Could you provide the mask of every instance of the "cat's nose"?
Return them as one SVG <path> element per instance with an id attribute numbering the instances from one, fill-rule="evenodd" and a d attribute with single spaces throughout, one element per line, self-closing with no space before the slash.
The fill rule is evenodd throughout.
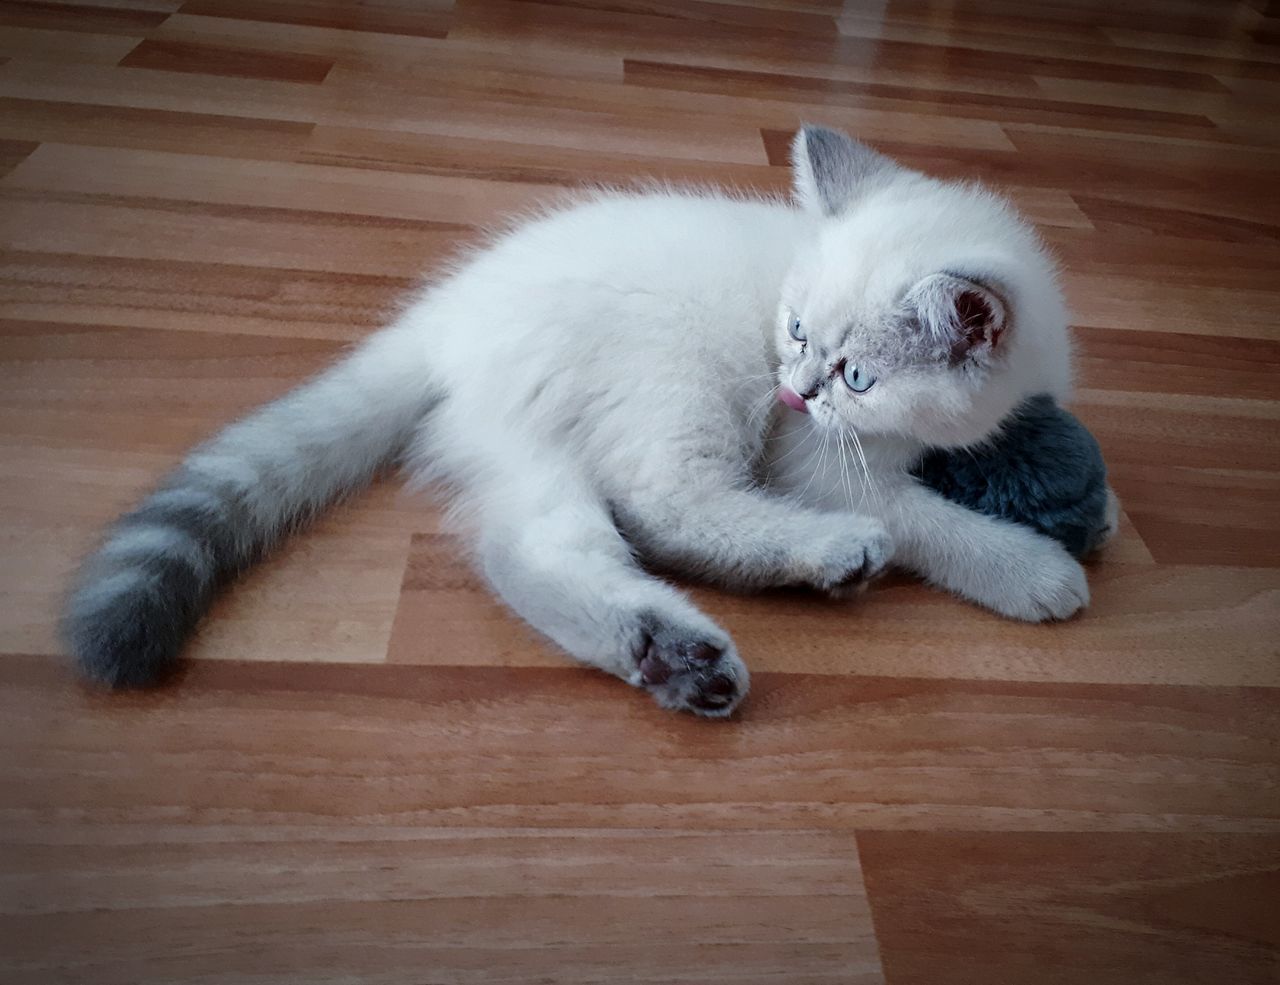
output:
<path id="1" fill-rule="evenodd" d="M 817 396 L 823 382 L 823 377 L 820 366 L 815 366 L 814 361 L 810 360 L 804 364 L 797 367 L 793 371 L 791 377 L 792 388 L 803 400 L 810 400 Z"/>

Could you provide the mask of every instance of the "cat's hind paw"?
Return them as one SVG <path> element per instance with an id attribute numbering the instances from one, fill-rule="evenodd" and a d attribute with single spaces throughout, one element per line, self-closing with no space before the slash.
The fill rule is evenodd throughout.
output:
<path id="1" fill-rule="evenodd" d="M 648 631 L 638 652 L 631 683 L 649 691 L 661 707 L 677 710 L 686 710 L 705 717 L 726 717 L 733 712 L 747 692 L 749 685 L 749 673 L 727 638 L 717 633 L 714 639 L 703 633 L 666 625 L 656 625 Z"/>

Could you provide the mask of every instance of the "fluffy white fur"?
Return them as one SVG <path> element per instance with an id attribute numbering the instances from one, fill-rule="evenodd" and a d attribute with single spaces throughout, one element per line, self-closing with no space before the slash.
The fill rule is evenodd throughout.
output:
<path id="1" fill-rule="evenodd" d="M 113 683 L 146 683 L 168 664 L 216 583 L 255 558 L 286 529 L 399 457 L 417 481 L 446 489 L 453 516 L 486 579 L 511 608 L 574 657 L 651 691 L 662 705 L 718 716 L 730 713 L 747 691 L 748 673 L 726 633 L 654 571 L 677 573 L 744 590 L 796 584 L 840 594 L 872 577 L 892 559 L 934 583 L 1011 617 L 1030 621 L 1069 616 L 1088 601 L 1084 571 L 1058 544 L 1029 530 L 952 505 L 909 479 L 906 470 L 925 444 L 964 445 L 982 440 L 1020 400 L 1037 392 L 1066 396 L 1071 366 L 1066 317 L 1051 266 L 1031 229 L 1004 202 L 978 187 L 939 182 L 903 169 L 839 133 L 809 127 L 796 138 L 796 205 L 697 190 L 600 194 L 519 226 L 461 264 L 340 365 L 199 448 L 155 498 L 119 524 L 104 550 L 90 560 L 66 622 L 71 643 L 90 674 Z M 861 366 L 876 382 L 860 395 L 843 383 L 847 366 Z M 805 415 L 775 403 L 780 386 L 807 396 Z M 797 319 L 806 341 L 791 337 Z"/>

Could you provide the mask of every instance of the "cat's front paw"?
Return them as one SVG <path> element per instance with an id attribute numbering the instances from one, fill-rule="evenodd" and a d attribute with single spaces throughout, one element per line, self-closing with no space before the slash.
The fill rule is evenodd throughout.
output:
<path id="1" fill-rule="evenodd" d="M 1056 542 L 1037 536 L 1026 549 L 1007 559 L 996 583 L 979 600 L 1001 614 L 1020 621 L 1037 622 L 1067 619 L 1088 605 L 1090 598 L 1086 575 L 1084 568 Z"/>
<path id="2" fill-rule="evenodd" d="M 869 582 L 882 573 L 889 562 L 893 552 L 892 541 L 887 531 L 878 521 L 867 518 L 854 518 L 851 524 L 841 524 L 842 528 L 818 545 L 817 557 L 812 564 L 805 580 L 815 588 L 837 597 L 844 597 L 865 589 Z"/>
<path id="3" fill-rule="evenodd" d="M 647 689 L 661 707 L 677 710 L 686 710 L 705 717 L 725 717 L 731 714 L 745 695 L 749 686 L 749 673 L 726 636 L 670 624 L 653 623 L 645 634 L 637 656 L 631 683 Z"/>

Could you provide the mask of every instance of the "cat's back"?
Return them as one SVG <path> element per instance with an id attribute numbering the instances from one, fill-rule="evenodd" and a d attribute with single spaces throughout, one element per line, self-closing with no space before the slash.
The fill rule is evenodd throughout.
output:
<path id="1" fill-rule="evenodd" d="M 736 342 L 735 332 L 760 349 L 765 328 L 775 317 L 778 288 L 807 222 L 796 209 L 778 201 L 691 190 L 658 189 L 645 192 L 595 192 L 518 223 L 476 252 L 450 276 L 434 286 L 411 316 L 434 345 L 434 360 L 447 371 L 468 372 L 478 358 L 517 355 L 531 371 L 539 364 L 556 365 L 560 373 L 594 372 L 598 363 L 638 359 L 648 364 L 675 343 L 688 355 L 705 346 L 707 359 Z"/>
<path id="2" fill-rule="evenodd" d="M 739 293 L 767 277 L 776 284 L 793 255 L 794 244 L 803 231 L 805 219 L 792 207 L 771 199 L 731 196 L 715 190 L 657 188 L 646 191 L 598 191 L 584 194 L 517 223 L 475 254 L 459 274 L 459 287 L 482 283 L 501 292 L 531 293 L 599 290 L 638 294 L 653 292 L 674 296 L 690 292 L 705 298 L 708 293 Z"/>
<path id="3" fill-rule="evenodd" d="M 519 224 L 496 239 L 429 294 L 413 315 L 430 343 L 431 360 L 450 392 L 437 426 L 454 434 L 454 447 L 476 439 L 477 429 L 492 426 L 502 435 L 563 436 L 572 432 L 597 461 L 634 442 L 635 434 L 670 435 L 710 418 L 751 408 L 759 395 L 744 380 L 767 392 L 769 326 L 775 320 L 779 286 L 805 228 L 803 216 L 784 203 L 701 192 L 660 190 L 644 193 L 598 193 Z"/>

